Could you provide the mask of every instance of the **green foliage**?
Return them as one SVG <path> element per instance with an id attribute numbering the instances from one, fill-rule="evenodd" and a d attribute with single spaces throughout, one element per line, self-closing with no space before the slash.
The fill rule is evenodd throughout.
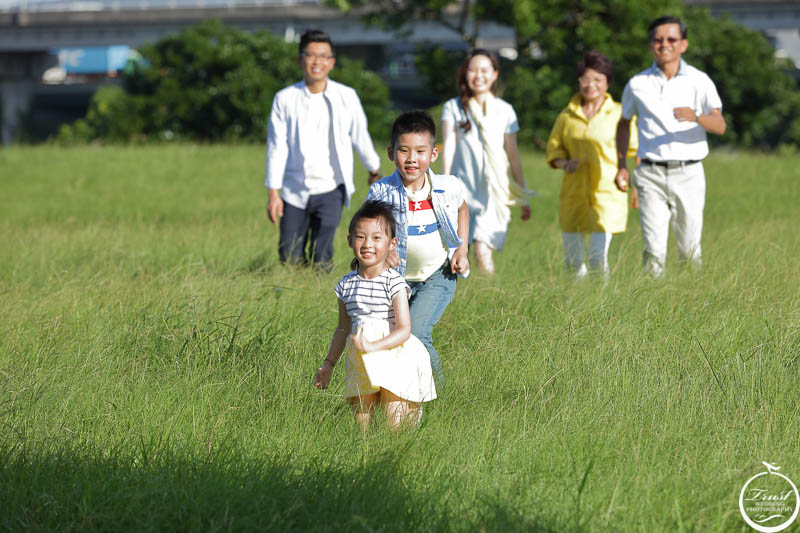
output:
<path id="1" fill-rule="evenodd" d="M 558 114 L 568 102 L 574 91 L 573 87 L 564 83 L 563 73 L 545 64 L 536 69 L 519 65 L 513 70 L 506 83 L 506 88 L 502 96 L 514 106 L 521 129 L 518 133 L 519 142 L 533 145 L 544 150 L 550 130 Z"/>
<path id="2" fill-rule="evenodd" d="M 116 86 L 102 86 L 94 94 L 85 118 L 78 120 L 70 125 L 62 125 L 59 131 L 57 139 L 63 144 L 84 143 L 101 137 L 106 140 L 115 142 L 133 140 L 144 131 L 146 120 L 142 99 L 126 94 L 124 90 Z"/>
<path id="3" fill-rule="evenodd" d="M 596 49 L 606 54 L 614 62 L 615 78 L 610 86 L 610 91 L 617 101 L 621 98 L 622 90 L 629 76 L 642 70 L 650 63 L 647 41 L 647 26 L 653 19 L 667 11 L 672 13 L 679 12 L 680 6 L 677 0 L 619 0 L 612 2 L 588 0 L 526 0 L 511 3 L 502 22 L 511 23 L 517 30 L 517 39 L 521 54 L 515 68 L 507 82 L 508 87 L 503 96 L 515 107 L 519 117 L 521 129 L 519 135 L 522 140 L 543 148 L 557 115 L 566 105 L 577 89 L 576 65 L 586 51 Z"/>
<path id="4" fill-rule="evenodd" d="M 296 47 L 267 32 L 249 33 L 221 25 L 219 21 L 211 20 L 164 38 L 154 44 L 143 47 L 140 51 L 144 59 L 124 79 L 125 90 L 130 95 L 141 100 L 147 117 L 142 134 L 205 140 L 239 139 L 264 140 L 269 109 L 273 95 L 291 80 L 301 78 Z"/>
<path id="5" fill-rule="evenodd" d="M 686 60 L 706 72 L 715 83 L 723 101 L 723 111 L 726 117 L 728 130 L 721 140 L 747 147 L 775 147 L 786 144 L 800 145 L 800 95 L 797 82 L 776 64 L 773 48 L 762 34 L 739 25 L 729 18 L 713 19 L 705 9 L 689 9 L 686 14 L 690 45 L 685 56 Z"/>
<path id="6" fill-rule="evenodd" d="M 85 120 L 69 128 L 63 128 L 59 138 L 64 141 L 100 138 L 114 141 L 141 138 L 160 140 L 187 139 L 207 141 L 238 140 L 261 142 L 265 139 L 270 106 L 275 93 L 290 83 L 302 79 L 296 43 L 288 43 L 266 31 L 251 33 L 224 26 L 218 20 L 210 20 L 141 48 L 142 61 L 135 63 L 123 76 L 124 92 L 113 90 L 97 91 Z M 376 74 L 364 71 L 359 64 L 342 58 L 337 64 L 333 77 L 355 88 L 365 101 L 365 107 L 372 131 L 381 133 L 385 130 L 386 110 L 389 106 L 388 90 Z"/>
<path id="7" fill-rule="evenodd" d="M 713 143 L 732 143 L 746 147 L 773 147 L 800 144 L 800 94 L 795 80 L 786 74 L 776 62 L 772 48 L 763 36 L 728 19 L 714 20 L 705 8 L 686 8 L 680 0 L 488 0 L 483 2 L 423 1 L 397 2 L 386 0 L 376 3 L 363 0 L 329 0 L 329 4 L 347 10 L 357 7 L 366 8 L 365 22 L 403 31 L 412 21 L 430 20 L 457 31 L 469 46 L 479 37 L 480 23 L 494 21 L 514 28 L 519 57 L 510 73 L 502 72 L 500 86 L 507 86 L 503 96 L 514 105 L 520 120 L 520 139 L 543 147 L 556 116 L 576 90 L 575 67 L 584 52 L 598 49 L 613 60 L 615 68 L 615 79 L 609 89 L 618 101 L 627 80 L 650 65 L 652 61 L 647 44 L 647 27 L 652 20 L 663 14 L 683 16 L 689 27 L 690 46 L 686 56 L 687 61 L 709 74 L 719 90 L 729 129 L 723 137 L 709 136 Z M 415 66 L 426 82 L 426 90 L 444 100 L 455 95 L 455 73 L 463 55 L 438 48 L 427 48 L 415 58 Z"/>
<path id="8" fill-rule="evenodd" d="M 440 0 L 373 4 L 367 11 L 367 21 L 387 27 L 402 28 L 396 20 L 431 20 L 460 32 L 468 43 L 474 41 L 482 21 L 493 20 L 515 28 L 520 58 L 508 69 L 504 66 L 500 82 L 502 96 L 514 105 L 520 120 L 520 140 L 542 147 L 556 117 L 575 90 L 575 66 L 585 50 L 598 49 L 614 60 L 615 78 L 609 90 L 618 101 L 628 78 L 651 64 L 646 32 L 649 21 L 666 12 L 684 16 L 689 26 L 690 46 L 685 59 L 708 73 L 718 86 L 729 128 L 722 138 L 711 137 L 712 142 L 725 142 L 747 147 L 773 147 L 800 144 L 800 94 L 795 81 L 778 67 L 766 38 L 727 19 L 715 20 L 703 9 L 687 9 L 677 0 L 519 0 L 512 2 L 493 1 L 460 4 L 462 11 L 447 12 L 456 2 Z M 110 88 L 97 91 L 86 118 L 61 129 L 58 139 L 67 143 L 101 138 L 114 141 L 141 139 L 170 140 L 175 139 L 264 141 L 271 98 L 291 80 L 300 80 L 296 46 L 266 32 L 250 33 L 228 28 L 217 21 L 209 21 L 142 48 L 143 61 L 135 64 L 123 77 L 125 93 Z M 331 77 L 356 89 L 363 103 L 373 137 L 386 138 L 393 118 L 386 86 L 375 73 L 364 70 L 361 64 L 340 56 Z M 443 100 L 456 95 L 455 74 L 464 53 L 438 48 L 419 49 L 414 62 L 429 91 Z M 341 9 L 365 7 L 365 1 L 333 2 Z M 467 14 L 478 24 L 469 30 Z"/>
<path id="9" fill-rule="evenodd" d="M 466 55 L 466 51 L 457 51 L 447 50 L 441 47 L 418 46 L 415 51 L 414 63 L 416 72 L 424 78 L 426 90 L 443 101 L 457 95 L 457 72 Z"/>
<path id="10" fill-rule="evenodd" d="M 396 114 L 391 105 L 387 86 L 377 73 L 365 69 L 362 62 L 339 56 L 336 61 L 336 65 L 330 74 L 331 78 L 355 89 L 361 102 L 362 106 L 367 117 L 369 130 L 373 138 L 385 140 L 389 138 L 392 124 Z"/>
<path id="11" fill-rule="evenodd" d="M 439 24 L 462 36 L 465 41 L 473 45 L 477 37 L 481 20 L 480 11 L 477 6 L 481 2 L 458 2 L 451 0 L 407 0 L 403 1 L 389 0 L 323 0 L 324 4 L 337 8 L 345 12 L 349 12 L 354 9 L 362 9 L 362 19 L 365 23 L 387 29 L 393 30 L 401 36 L 409 34 L 411 25 L 423 21 L 431 21 Z"/>
<path id="12" fill-rule="evenodd" d="M 515 107 L 520 119 L 521 139 L 542 147 L 556 116 L 576 90 L 575 68 L 584 51 L 598 49 L 614 61 L 615 78 L 609 90 L 618 101 L 628 79 L 653 63 L 647 43 L 647 25 L 664 12 L 683 16 L 689 28 L 690 45 L 685 57 L 690 64 L 706 72 L 717 85 L 729 128 L 724 137 L 708 136 L 713 143 L 731 143 L 746 147 L 773 147 L 800 142 L 800 94 L 797 90 L 797 83 L 776 64 L 773 50 L 763 35 L 740 25 L 727 18 L 713 19 L 705 8 L 684 9 L 678 2 L 658 0 L 623 0 L 612 2 L 552 0 L 538 3 L 535 10 L 517 9 L 527 2 L 513 2 L 509 22 L 516 23 L 520 45 L 529 47 L 507 81 L 508 89 L 504 95 Z M 531 58 L 531 45 L 538 51 Z"/>

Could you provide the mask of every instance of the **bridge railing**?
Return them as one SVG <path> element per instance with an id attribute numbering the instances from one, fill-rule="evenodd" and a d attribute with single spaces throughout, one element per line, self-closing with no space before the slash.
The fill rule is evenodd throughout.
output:
<path id="1" fill-rule="evenodd" d="M 319 4 L 319 0 L 69 0 L 0 0 L 0 12 L 11 13 L 36 12 L 54 12 L 117 11 L 159 9 L 188 9 L 222 7 L 227 8 L 284 5 L 310 5 Z"/>

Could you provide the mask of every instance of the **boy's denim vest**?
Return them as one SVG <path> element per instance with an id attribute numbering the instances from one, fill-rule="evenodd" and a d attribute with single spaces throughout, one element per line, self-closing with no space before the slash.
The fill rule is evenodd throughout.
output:
<path id="1" fill-rule="evenodd" d="M 458 210 L 464 201 L 464 188 L 462 182 L 454 176 L 444 175 L 437 175 L 429 169 L 428 174 L 431 184 L 431 197 L 434 213 L 440 228 L 441 234 L 449 250 L 448 257 L 451 258 L 456 249 L 464 242 L 458 237 Z M 383 201 L 392 205 L 395 209 L 395 218 L 397 229 L 399 263 L 395 269 L 401 274 L 405 274 L 407 255 L 408 229 L 408 198 L 399 173 L 396 171 L 391 175 L 383 178 L 371 186 L 366 199 Z"/>

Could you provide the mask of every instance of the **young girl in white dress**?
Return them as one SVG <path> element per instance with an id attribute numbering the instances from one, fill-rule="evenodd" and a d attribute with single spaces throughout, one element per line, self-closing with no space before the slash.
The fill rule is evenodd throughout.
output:
<path id="1" fill-rule="evenodd" d="M 356 269 L 345 276 L 336 284 L 335 291 L 338 298 L 339 318 L 327 355 L 313 382 L 318 389 L 328 388 L 334 367 L 343 351 L 347 352 L 345 376 L 345 395 L 353 406 L 356 419 L 362 428 L 367 428 L 376 404 L 383 406 L 389 426 L 393 430 L 418 421 L 420 416 L 420 403 L 436 399 L 436 392 L 431 370 L 429 354 L 422 342 L 411 334 L 410 318 L 408 301 L 409 289 L 401 274 L 386 265 L 386 258 L 397 245 L 395 220 L 390 204 L 369 200 L 354 214 L 349 227 L 348 242 L 354 253 L 352 268 Z"/>

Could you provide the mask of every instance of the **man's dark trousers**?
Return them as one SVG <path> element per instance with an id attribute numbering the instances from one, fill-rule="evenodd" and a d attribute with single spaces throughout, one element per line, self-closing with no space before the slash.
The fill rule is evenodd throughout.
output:
<path id="1" fill-rule="evenodd" d="M 336 189 L 327 193 L 310 196 L 305 210 L 301 209 L 284 202 L 284 209 L 280 224 L 279 256 L 281 261 L 293 263 L 307 263 L 312 262 L 326 268 L 330 266 L 333 255 L 333 242 L 336 230 L 340 222 L 346 194 L 344 185 L 339 185 Z M 308 243 L 308 253 L 305 252 Z"/>

